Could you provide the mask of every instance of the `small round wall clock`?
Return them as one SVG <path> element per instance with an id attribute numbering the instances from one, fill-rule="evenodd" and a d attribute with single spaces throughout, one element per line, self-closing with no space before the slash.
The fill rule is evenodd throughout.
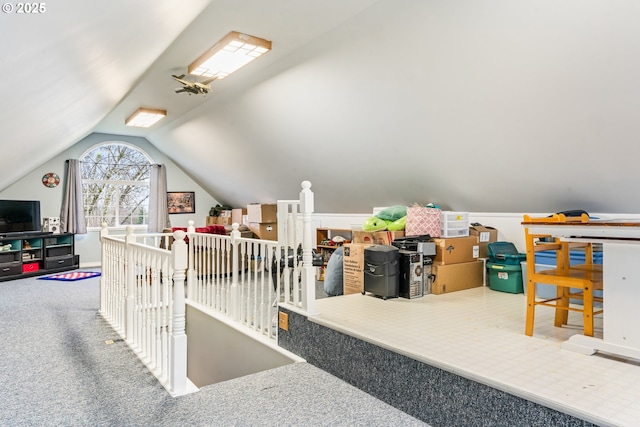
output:
<path id="1" fill-rule="evenodd" d="M 42 182 L 46 187 L 53 188 L 57 186 L 60 182 L 60 180 L 59 176 L 55 173 L 46 173 L 42 178 Z"/>

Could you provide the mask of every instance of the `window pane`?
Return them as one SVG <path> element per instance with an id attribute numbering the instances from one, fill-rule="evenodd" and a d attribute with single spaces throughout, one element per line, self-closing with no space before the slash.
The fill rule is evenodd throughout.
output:
<path id="1" fill-rule="evenodd" d="M 147 223 L 148 212 L 150 163 L 143 153 L 131 147 L 123 145 L 112 144 L 97 147 L 86 155 L 82 160 L 83 178 L 83 187 L 86 223 L 88 227 L 100 227 L 102 222 L 106 222 L 108 226 L 133 225 L 143 225 Z"/>

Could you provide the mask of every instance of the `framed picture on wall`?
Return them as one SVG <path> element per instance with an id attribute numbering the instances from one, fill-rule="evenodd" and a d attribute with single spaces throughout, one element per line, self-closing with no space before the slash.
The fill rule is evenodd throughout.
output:
<path id="1" fill-rule="evenodd" d="M 195 192 L 167 192 L 168 214 L 180 214 L 195 213 Z"/>

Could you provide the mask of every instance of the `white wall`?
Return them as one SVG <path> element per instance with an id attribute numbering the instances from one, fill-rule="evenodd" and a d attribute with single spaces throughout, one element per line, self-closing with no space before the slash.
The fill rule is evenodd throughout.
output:
<path id="1" fill-rule="evenodd" d="M 258 338 L 247 335 L 247 331 L 230 321 L 224 322 L 192 305 L 187 303 L 186 312 L 186 333 L 189 337 L 187 353 L 188 377 L 196 386 L 201 387 L 290 364 L 305 360 L 277 346 L 277 344 L 262 336 Z"/>
<path id="2" fill-rule="evenodd" d="M 65 160 L 72 158 L 78 158 L 92 146 L 106 142 L 124 142 L 137 146 L 149 155 L 155 163 L 165 164 L 167 169 L 167 183 L 168 191 L 195 191 L 196 209 L 195 214 L 187 214 L 169 215 L 172 226 L 186 227 L 189 220 L 193 220 L 197 226 L 204 226 L 210 207 L 215 206 L 218 202 L 197 184 L 183 171 L 144 138 L 122 136 L 102 134 L 91 134 L 77 143 L 72 147 L 33 170 L 26 173 L 22 178 L 0 193 L 0 198 L 7 199 L 18 199 L 41 200 L 41 217 L 60 217 L 64 180 Z M 100 259 L 99 230 L 90 230 L 86 235 L 76 235 L 76 254 L 80 254 L 80 260 L 81 266 L 90 266 L 99 265 Z M 42 176 L 50 172 L 57 173 L 61 179 L 61 184 L 54 188 L 45 187 L 42 183 Z"/>

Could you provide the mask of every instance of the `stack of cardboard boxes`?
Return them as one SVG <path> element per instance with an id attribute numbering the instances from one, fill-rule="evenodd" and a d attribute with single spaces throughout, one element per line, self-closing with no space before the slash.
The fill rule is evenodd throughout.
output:
<path id="1" fill-rule="evenodd" d="M 247 205 L 247 216 L 249 229 L 256 235 L 258 239 L 265 240 L 272 240 L 277 241 L 278 237 L 277 224 L 277 204 L 260 204 L 256 203 Z"/>
<path id="2" fill-rule="evenodd" d="M 229 210 L 222 210 L 219 216 L 207 216 L 206 221 L 206 226 L 213 225 L 230 225 L 234 223 L 243 224 L 243 216 L 247 214 L 247 209 L 241 208 L 236 208 Z"/>
<path id="3" fill-rule="evenodd" d="M 479 244 L 477 236 L 464 236 L 466 237 L 443 238 L 434 238 L 433 240 L 436 244 L 436 254 L 432 268 L 433 279 L 431 292 L 434 294 L 440 294 L 478 287 L 483 285 L 484 269 L 484 262 L 479 259 Z"/>

